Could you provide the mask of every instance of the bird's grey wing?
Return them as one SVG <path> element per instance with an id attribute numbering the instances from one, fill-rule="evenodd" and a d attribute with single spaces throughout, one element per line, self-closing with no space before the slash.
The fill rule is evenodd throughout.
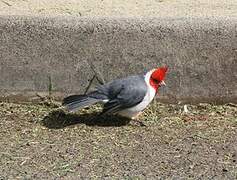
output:
<path id="1" fill-rule="evenodd" d="M 130 76 L 129 78 L 116 80 L 110 83 L 107 88 L 108 92 L 109 101 L 104 105 L 104 108 L 103 113 L 115 113 L 124 109 L 132 107 L 140 103 L 144 98 L 146 94 L 147 90 L 147 86 L 143 76 Z"/>

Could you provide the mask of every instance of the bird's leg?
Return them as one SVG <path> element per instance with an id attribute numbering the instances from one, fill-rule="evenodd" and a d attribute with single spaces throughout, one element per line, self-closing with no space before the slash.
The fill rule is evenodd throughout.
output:
<path id="1" fill-rule="evenodd" d="M 138 119 L 138 118 L 141 113 L 140 111 L 136 116 L 132 117 L 132 121 L 133 120 L 139 123 L 140 126 L 146 126 L 143 122 Z"/>
<path id="2" fill-rule="evenodd" d="M 139 113 L 137 113 L 134 117 L 133 115 L 132 120 L 134 120 L 138 119 L 138 118 L 141 113 L 140 111 Z"/>

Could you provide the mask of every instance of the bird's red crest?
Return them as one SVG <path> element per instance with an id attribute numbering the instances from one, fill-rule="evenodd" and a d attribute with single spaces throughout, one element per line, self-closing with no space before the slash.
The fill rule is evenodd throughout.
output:
<path id="1" fill-rule="evenodd" d="M 165 85 L 164 80 L 166 73 L 168 69 L 168 67 L 166 66 L 158 68 L 154 70 L 153 70 L 152 74 L 151 74 L 149 82 L 152 87 L 157 91 L 158 89 L 161 85 Z"/>
<path id="2" fill-rule="evenodd" d="M 156 69 L 152 74 L 151 76 L 152 78 L 160 81 L 164 80 L 166 73 L 168 69 L 168 68 L 166 65 L 165 67 L 161 67 Z"/>

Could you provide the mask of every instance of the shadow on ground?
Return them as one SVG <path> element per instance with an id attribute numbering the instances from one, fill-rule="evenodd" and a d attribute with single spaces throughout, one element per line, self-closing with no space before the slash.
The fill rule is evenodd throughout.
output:
<path id="1" fill-rule="evenodd" d="M 69 126 L 79 124 L 85 124 L 89 126 L 101 126 L 106 127 L 111 126 L 118 127 L 126 125 L 130 122 L 130 119 L 125 118 L 116 116 L 99 116 L 99 113 L 94 113 L 79 115 L 81 114 L 72 114 L 66 113 L 62 110 L 58 110 L 51 112 L 46 116 L 45 116 L 41 122 L 42 125 L 48 128 L 53 129 L 60 129 Z"/>

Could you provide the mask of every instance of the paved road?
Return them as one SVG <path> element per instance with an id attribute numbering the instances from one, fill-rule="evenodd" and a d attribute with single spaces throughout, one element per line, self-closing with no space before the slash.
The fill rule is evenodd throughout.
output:
<path id="1" fill-rule="evenodd" d="M 0 15 L 35 15 L 52 16 L 56 15 L 73 16 L 79 16 L 106 17 L 110 16 L 127 17 L 155 17 L 201 17 L 237 17 L 237 0 L 214 0 L 210 1 L 202 0 L 129 0 L 123 1 L 123 3 L 119 0 L 89 0 L 91 1 L 85 0 L 78 1 L 76 0 L 40 0 L 0 0 Z"/>

